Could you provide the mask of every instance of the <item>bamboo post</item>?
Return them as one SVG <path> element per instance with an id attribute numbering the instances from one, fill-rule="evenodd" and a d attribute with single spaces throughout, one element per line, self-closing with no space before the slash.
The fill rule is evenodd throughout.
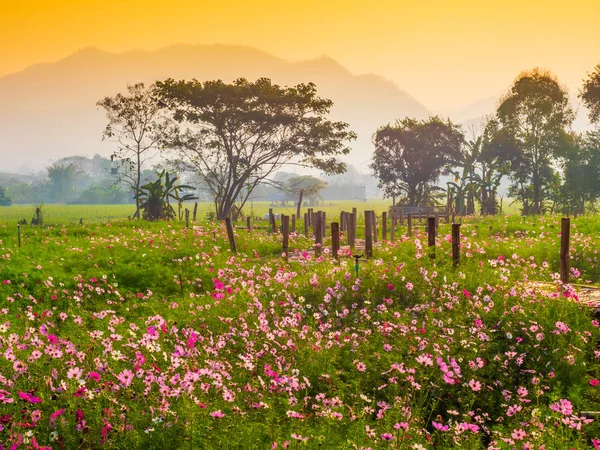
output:
<path id="1" fill-rule="evenodd" d="M 286 215 L 281 216 L 282 220 L 282 224 L 283 244 L 283 251 L 284 257 L 287 261 L 288 258 L 289 250 L 289 242 L 290 220 L 290 216 Z"/>
<path id="2" fill-rule="evenodd" d="M 309 227 L 310 229 L 309 222 L 309 215 L 307 211 L 305 214 L 304 212 L 304 233 L 307 238 L 309 235 Z"/>
<path id="3" fill-rule="evenodd" d="M 386 242 L 387 240 L 387 212 L 384 211 L 382 214 L 382 242 Z"/>
<path id="4" fill-rule="evenodd" d="M 237 251 L 234 233 L 232 222 L 230 217 L 226 217 L 225 220 L 231 251 L 234 253 L 237 253 Z"/>
<path id="5" fill-rule="evenodd" d="M 561 237 L 560 260 L 560 272 L 561 280 L 563 284 L 569 284 L 570 257 L 569 253 L 570 239 L 570 218 L 562 218 L 561 223 Z"/>
<path id="6" fill-rule="evenodd" d="M 408 236 L 411 237 L 412 237 L 412 215 L 410 214 L 408 214 L 408 219 L 407 217 L 408 225 Z"/>
<path id="7" fill-rule="evenodd" d="M 296 214 L 292 214 L 291 219 L 291 232 L 294 233 L 296 232 Z"/>
<path id="8" fill-rule="evenodd" d="M 456 267 L 460 264 L 460 224 L 452 224 L 452 254 L 453 266 Z"/>
<path id="9" fill-rule="evenodd" d="M 428 217 L 428 245 L 430 249 L 430 257 L 433 258 L 435 257 L 435 217 Z"/>
<path id="10" fill-rule="evenodd" d="M 251 223 L 251 219 L 249 215 L 246 220 L 247 224 L 246 223 L 248 232 L 251 232 L 252 228 Z"/>
<path id="11" fill-rule="evenodd" d="M 348 215 L 348 244 L 351 249 L 354 249 L 355 245 L 356 227 L 356 216 L 353 212 Z"/>
<path id="12" fill-rule="evenodd" d="M 314 219 L 315 221 L 314 227 L 315 231 L 315 257 L 320 256 L 323 242 L 323 237 L 322 233 L 323 229 L 322 224 L 322 212 L 317 212 Z"/>
<path id="13" fill-rule="evenodd" d="M 373 254 L 373 226 L 372 219 L 373 221 L 373 216 L 371 211 L 365 211 L 365 254 L 367 258 L 372 258 Z"/>
<path id="14" fill-rule="evenodd" d="M 193 222 L 196 222 L 197 218 L 197 214 L 198 204 L 199 203 L 195 202 L 193 213 Z"/>
<path id="15" fill-rule="evenodd" d="M 332 222 L 331 225 L 332 246 L 332 250 L 333 256 L 336 260 L 339 258 L 340 240 L 339 227 L 340 229 L 339 223 L 335 222 Z"/>

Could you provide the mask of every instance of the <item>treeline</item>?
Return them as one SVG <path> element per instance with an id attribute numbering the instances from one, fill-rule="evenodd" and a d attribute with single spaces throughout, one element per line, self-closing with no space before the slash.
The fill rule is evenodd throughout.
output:
<path id="1" fill-rule="evenodd" d="M 559 211 L 578 214 L 595 209 L 600 195 L 600 134 L 597 130 L 578 134 L 571 130 L 574 114 L 566 89 L 552 73 L 540 69 L 520 73 L 510 89 L 499 101 L 497 110 L 484 121 L 479 132 L 475 132 L 466 140 L 463 128 L 437 117 L 421 120 L 406 118 L 380 128 L 374 136 L 375 150 L 371 167 L 379 179 L 385 194 L 412 205 L 431 205 L 446 197 L 459 214 L 495 214 L 499 211 L 498 189 L 504 176 L 510 181 L 508 196 L 521 204 L 523 214 L 539 214 Z M 600 64 L 584 81 L 579 97 L 588 109 L 591 123 L 598 125 L 600 118 Z M 441 175 L 449 175 L 452 179 L 444 186 L 437 186 Z"/>

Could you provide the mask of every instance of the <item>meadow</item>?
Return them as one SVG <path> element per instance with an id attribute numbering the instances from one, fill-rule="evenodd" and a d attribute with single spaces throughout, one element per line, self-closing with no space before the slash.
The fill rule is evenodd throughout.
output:
<path id="1" fill-rule="evenodd" d="M 371 260 L 359 259 L 358 269 L 348 250 L 336 261 L 327 250 L 317 259 L 308 251 L 314 243 L 302 233 L 292 234 L 289 247 L 295 256 L 286 262 L 281 255 L 281 234 L 236 228 L 237 254 L 230 252 L 224 223 L 203 220 L 188 229 L 181 222 L 149 223 L 126 220 L 132 209 L 123 209 L 123 217 L 89 219 L 79 226 L 81 211 L 72 206 L 54 219 L 48 206 L 45 227 L 23 226 L 19 248 L 15 225 L 24 211 L 1 217 L 0 234 L 0 448 L 289 449 L 418 449 L 449 448 L 532 449 L 599 448 L 600 426 L 591 411 L 600 411 L 600 325 L 597 310 L 578 302 L 576 285 L 600 285 L 598 250 L 600 227 L 598 217 L 586 216 L 571 220 L 571 285 L 561 286 L 558 274 L 559 216 L 524 218 L 515 215 L 463 218 L 460 267 L 452 267 L 450 225 L 440 224 L 435 257 L 430 259 L 422 226 L 410 239 L 400 227 L 394 243 L 382 242 Z M 385 210 L 385 203 L 331 205 L 328 218 L 348 208 Z M 554 287 L 543 291 L 530 287 L 534 280 Z M 265 213 L 269 205 L 255 205 L 257 217 Z"/>

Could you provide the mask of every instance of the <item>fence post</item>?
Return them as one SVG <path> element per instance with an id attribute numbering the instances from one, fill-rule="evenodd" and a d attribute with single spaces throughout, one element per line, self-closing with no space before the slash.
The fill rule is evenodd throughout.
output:
<path id="1" fill-rule="evenodd" d="M 251 219 L 249 215 L 246 220 L 247 224 L 247 228 L 248 232 L 251 232 L 252 227 L 251 224 Z"/>
<path id="2" fill-rule="evenodd" d="M 408 236 L 411 237 L 412 237 L 412 215 L 410 214 L 409 213 L 407 218 L 408 222 Z"/>
<path id="3" fill-rule="evenodd" d="M 291 232 L 294 233 L 296 232 L 296 214 L 292 214 L 291 219 Z"/>
<path id="4" fill-rule="evenodd" d="M 18 224 L 18 246 L 20 249 L 21 245 L 21 226 L 22 225 Z"/>
<path id="5" fill-rule="evenodd" d="M 395 242 L 395 236 L 396 220 L 396 216 L 395 209 L 392 209 L 391 215 L 391 219 L 390 238 L 390 242 Z"/>
<path id="6" fill-rule="evenodd" d="M 452 224 L 452 254 L 453 266 L 456 267 L 459 265 L 460 261 L 460 224 Z"/>
<path id="7" fill-rule="evenodd" d="M 225 220 L 228 235 L 230 246 L 230 247 L 233 253 L 237 253 L 237 251 L 235 239 L 234 232 L 232 224 L 231 219 L 230 217 L 226 217 Z"/>
<path id="8" fill-rule="evenodd" d="M 373 252 L 373 225 L 372 221 L 373 219 L 373 215 L 371 211 L 365 211 L 365 254 L 367 258 L 372 258 Z"/>
<path id="9" fill-rule="evenodd" d="M 385 242 L 387 241 L 387 212 L 384 211 L 382 214 L 382 241 Z"/>
<path id="10" fill-rule="evenodd" d="M 309 227 L 313 225 L 312 222 L 313 222 L 313 218 L 312 213 L 313 215 L 313 210 L 312 208 L 308 208 L 307 212 L 308 216 L 308 225 Z"/>
<path id="11" fill-rule="evenodd" d="M 309 236 L 310 226 L 309 217 L 309 213 L 307 212 L 305 213 L 304 214 L 304 233 L 307 238 Z"/>
<path id="12" fill-rule="evenodd" d="M 356 225 L 356 216 L 353 212 L 348 215 L 348 243 L 349 247 L 353 250 L 355 247 Z"/>
<path id="13" fill-rule="evenodd" d="M 197 218 L 197 214 L 198 204 L 199 203 L 195 202 L 193 213 L 193 222 L 196 222 Z"/>
<path id="14" fill-rule="evenodd" d="M 428 244 L 430 251 L 430 256 L 431 258 L 435 258 L 435 221 L 436 221 L 435 217 L 428 217 Z"/>
<path id="15" fill-rule="evenodd" d="M 326 236 L 327 227 L 326 224 L 326 212 L 323 211 L 322 214 L 322 222 L 323 238 L 327 237 Z"/>
<path id="16" fill-rule="evenodd" d="M 322 224 L 322 212 L 317 212 L 314 217 L 315 243 L 315 257 L 321 256 L 321 250 L 323 242 L 323 238 L 322 233 L 323 229 Z"/>
<path id="17" fill-rule="evenodd" d="M 189 228 L 189 224 L 190 212 L 188 208 L 185 209 L 185 214 L 186 228 Z"/>
<path id="18" fill-rule="evenodd" d="M 371 212 L 372 218 L 373 242 L 373 243 L 377 243 L 378 239 L 378 235 L 377 218 L 376 213 L 373 209 Z"/>
<path id="19" fill-rule="evenodd" d="M 281 216 L 282 220 L 283 245 L 283 249 L 284 257 L 287 261 L 288 258 L 289 250 L 289 237 L 290 217 L 287 215 L 283 215 Z"/>
<path id="20" fill-rule="evenodd" d="M 338 253 L 340 248 L 340 240 L 339 227 L 340 229 L 339 223 L 333 222 L 331 224 L 332 247 L 332 249 L 333 257 L 337 260 L 339 257 Z"/>
<path id="21" fill-rule="evenodd" d="M 561 281 L 564 285 L 569 283 L 570 258 L 569 254 L 570 238 L 570 218 L 562 218 L 561 223 L 561 237 L 560 260 L 560 271 Z"/>

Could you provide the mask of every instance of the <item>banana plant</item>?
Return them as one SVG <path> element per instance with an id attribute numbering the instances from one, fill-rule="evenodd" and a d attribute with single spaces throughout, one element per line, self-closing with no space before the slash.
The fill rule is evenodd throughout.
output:
<path id="1" fill-rule="evenodd" d="M 192 186 L 177 184 L 179 180 L 179 176 L 172 176 L 167 172 L 164 169 L 159 175 L 157 180 L 141 186 L 135 198 L 139 200 L 140 207 L 144 212 L 144 218 L 151 221 L 164 220 L 172 220 L 176 218 L 176 214 L 170 202 L 172 199 L 180 206 L 186 201 L 194 200 L 198 198 L 190 194 L 181 195 L 182 191 L 189 190 L 195 190 Z"/>

